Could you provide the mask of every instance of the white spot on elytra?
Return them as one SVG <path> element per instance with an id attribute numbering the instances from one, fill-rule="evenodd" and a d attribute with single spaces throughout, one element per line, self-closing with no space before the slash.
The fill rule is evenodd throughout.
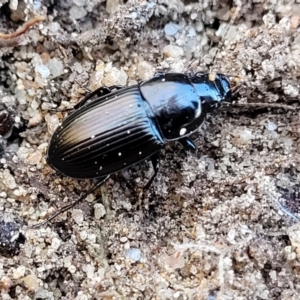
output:
<path id="1" fill-rule="evenodd" d="M 167 79 L 163 78 L 162 81 L 163 82 Z"/>
<path id="2" fill-rule="evenodd" d="M 127 134 L 130 134 L 130 130 L 129 131 L 128 129 Z"/>
<path id="3" fill-rule="evenodd" d="M 187 131 L 187 129 L 185 128 L 181 128 L 179 134 L 181 136 L 185 135 Z"/>
<path id="4" fill-rule="evenodd" d="M 139 154 L 140 155 L 143 153 L 140 151 Z"/>
<path id="5" fill-rule="evenodd" d="M 91 139 L 94 139 L 95 137 L 95 135 L 93 135 L 92 134 Z"/>
<path id="6" fill-rule="evenodd" d="M 99 162 L 95 161 L 95 165 L 96 164 Z"/>
<path id="7" fill-rule="evenodd" d="M 117 154 L 120 156 L 123 154 L 120 152 Z"/>
<path id="8" fill-rule="evenodd" d="M 100 165 L 99 170 L 102 170 L 104 168 L 101 166 Z"/>

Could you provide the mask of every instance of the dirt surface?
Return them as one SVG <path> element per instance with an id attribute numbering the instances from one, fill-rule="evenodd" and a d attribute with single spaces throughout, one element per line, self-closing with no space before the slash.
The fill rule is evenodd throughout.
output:
<path id="1" fill-rule="evenodd" d="M 300 299 L 299 271 L 300 265 L 299 126 L 300 30 L 300 4 L 293 1 L 196 1 L 173 1 L 69 0 L 64 1 L 0 0 L 0 7 L 0 72 L 0 283 L 1 299 L 201 299 L 205 300 L 234 299 Z M 170 143 L 160 153 L 160 171 L 149 190 L 142 190 L 154 171 L 147 161 L 120 174 L 115 174 L 92 195 L 75 207 L 39 229 L 28 229 L 30 225 L 43 221 L 60 207 L 74 201 L 95 183 L 90 180 L 77 181 L 63 176 L 49 167 L 45 160 L 47 147 L 54 130 L 70 112 L 61 110 L 72 107 L 90 91 L 104 85 L 128 85 L 151 78 L 158 71 L 185 72 L 192 67 L 194 71 L 214 71 L 232 75 L 233 103 L 207 116 L 207 121 L 192 137 L 197 147 L 196 154 L 186 153 L 178 143 Z M 46 20 L 36 20 L 36 16 L 44 16 Z"/>

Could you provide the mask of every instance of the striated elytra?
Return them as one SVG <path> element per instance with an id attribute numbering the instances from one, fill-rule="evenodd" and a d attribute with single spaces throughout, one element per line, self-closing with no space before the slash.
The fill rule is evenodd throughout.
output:
<path id="1" fill-rule="evenodd" d="M 62 122 L 53 135 L 49 144 L 47 155 L 47 161 L 50 166 L 64 175 L 78 179 L 98 178 L 100 180 L 112 174 L 148 158 L 153 158 L 159 149 L 171 141 L 178 140 L 186 148 L 191 150 L 195 149 L 193 142 L 187 137 L 192 133 L 202 124 L 207 113 L 213 110 L 215 106 L 224 101 L 231 101 L 231 89 L 228 77 L 222 74 L 212 74 L 198 73 L 191 75 L 180 73 L 157 74 L 151 79 L 129 87 L 103 87 L 92 93 L 80 103 L 80 107 Z M 152 160 L 155 170 L 157 169 L 156 160 Z"/>

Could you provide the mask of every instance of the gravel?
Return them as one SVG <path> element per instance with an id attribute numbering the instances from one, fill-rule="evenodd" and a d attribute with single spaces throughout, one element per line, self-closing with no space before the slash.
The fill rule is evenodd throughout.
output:
<path id="1" fill-rule="evenodd" d="M 23 28 L 24 32 L 7 38 L 0 34 L 0 206 L 0 285 L 1 299 L 181 299 L 221 300 L 226 299 L 299 299 L 300 229 L 299 225 L 300 161 L 299 109 L 300 47 L 300 5 L 295 1 L 201 1 L 173 1 L 70 0 L 66 1 L 0 0 L 0 32 L 4 34 L 17 33 Z M 149 190 L 142 189 L 153 173 L 151 164 L 146 162 L 114 175 L 92 195 L 69 211 L 36 230 L 30 226 L 42 221 L 92 187 L 94 182 L 86 180 L 78 181 L 63 176 L 49 167 L 45 160 L 48 143 L 54 130 L 70 112 L 66 109 L 71 108 L 92 90 L 105 85 L 129 85 L 151 78 L 158 71 L 186 72 L 188 70 L 225 73 L 231 75 L 234 102 L 209 115 L 204 125 L 193 135 L 197 148 L 196 154 L 186 153 L 178 143 L 170 143 L 160 153 L 160 170 Z M 26 23 L 41 15 L 29 28 Z M 235 21 L 229 24 L 235 14 Z"/>

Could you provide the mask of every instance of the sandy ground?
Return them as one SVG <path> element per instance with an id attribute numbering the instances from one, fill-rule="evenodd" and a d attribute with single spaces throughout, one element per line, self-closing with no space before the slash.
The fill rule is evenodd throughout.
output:
<path id="1" fill-rule="evenodd" d="M 0 281 L 1 299 L 196 299 L 202 300 L 236 299 L 300 299 L 300 277 L 299 173 L 299 151 L 300 5 L 293 1 L 184 1 L 90 0 L 40 1 L 0 0 L 0 33 L 18 33 L 8 36 L 0 34 L 0 210 Z M 149 190 L 142 190 L 153 172 L 151 164 L 146 162 L 119 174 L 115 174 L 100 188 L 80 204 L 39 229 L 28 229 L 30 225 L 43 221 L 60 207 L 75 200 L 93 185 L 93 181 L 77 181 L 63 176 L 49 167 L 45 160 L 47 147 L 53 131 L 70 112 L 60 110 L 72 107 L 90 91 L 104 85 L 128 85 L 153 77 L 156 71 L 185 72 L 190 66 L 195 70 L 223 72 L 232 76 L 233 104 L 207 115 L 207 121 L 192 137 L 197 146 L 196 154 L 186 153 L 178 143 L 170 143 L 160 153 L 160 171 Z M 29 28 L 25 25 L 36 16 L 46 17 Z M 222 35 L 232 17 L 236 16 L 223 39 Z"/>

